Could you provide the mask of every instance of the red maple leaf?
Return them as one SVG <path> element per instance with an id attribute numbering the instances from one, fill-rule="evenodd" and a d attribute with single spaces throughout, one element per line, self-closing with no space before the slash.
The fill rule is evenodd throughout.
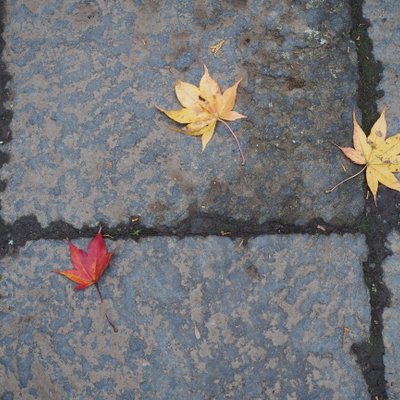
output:
<path id="1" fill-rule="evenodd" d="M 99 280 L 103 274 L 109 263 L 112 253 L 108 253 L 106 246 L 101 234 L 101 226 L 99 231 L 95 237 L 90 242 L 87 249 L 87 252 L 77 247 L 70 241 L 68 242 L 70 253 L 71 261 L 74 267 L 75 268 L 63 271 L 59 270 L 54 270 L 53 272 L 63 275 L 74 282 L 79 284 L 74 288 L 77 290 L 86 288 L 92 285 L 95 285 L 100 298 L 101 303 L 103 303 L 103 298 L 98 285 Z M 103 310 L 107 320 L 114 330 L 114 332 L 119 332 L 108 316 L 107 313 Z"/>
<path id="2" fill-rule="evenodd" d="M 77 247 L 70 241 L 68 241 L 70 253 L 71 261 L 75 269 L 64 270 L 66 271 L 55 270 L 53 271 L 64 276 L 79 284 L 74 288 L 77 290 L 86 288 L 94 284 L 97 286 L 98 282 L 108 265 L 112 254 L 107 252 L 106 246 L 101 234 L 101 227 L 97 234 L 91 241 L 88 246 L 87 252 Z"/>

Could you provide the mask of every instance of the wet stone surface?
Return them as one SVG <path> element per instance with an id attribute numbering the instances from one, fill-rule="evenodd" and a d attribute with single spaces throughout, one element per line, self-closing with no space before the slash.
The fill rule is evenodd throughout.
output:
<path id="1" fill-rule="evenodd" d="M 2 197 L 1 215 L 8 223 L 24 215 L 34 214 L 42 225 L 61 219 L 77 227 L 102 221 L 111 225 L 127 221 L 128 215 L 139 215 L 147 227 L 173 226 L 199 212 L 215 216 L 216 225 L 220 216 L 259 223 L 274 219 L 290 223 L 305 223 L 317 216 L 334 223 L 350 223 L 362 210 L 365 201 L 360 178 L 329 195 L 323 191 L 356 171 L 332 143 L 351 145 L 351 112 L 355 105 L 357 77 L 356 55 L 348 34 L 351 28 L 348 1 L 327 0 L 294 2 L 290 0 L 248 1 L 154 1 L 136 2 L 124 0 L 118 2 L 57 0 L 43 1 L 7 1 L 4 59 L 13 78 L 10 88 L 13 98 L 9 105 L 14 113 L 12 124 L 13 141 L 5 147 L 12 159 L 1 169 L 1 178 L 8 182 Z M 198 84 L 204 63 L 208 66 L 212 75 L 224 89 L 241 79 L 236 110 L 248 116 L 247 120 L 232 124 L 240 139 L 247 159 L 246 167 L 241 167 L 234 141 L 224 126 L 218 126 L 215 137 L 202 154 L 200 140 L 175 132 L 176 125 L 155 109 L 156 104 L 168 109 L 179 107 L 174 92 L 175 79 Z M 215 57 L 209 48 L 223 39 L 227 41 Z"/>
<path id="2" fill-rule="evenodd" d="M 348 235 L 323 237 L 303 235 L 277 236 L 261 236 L 246 243 L 219 237 L 175 239 L 168 238 L 144 239 L 138 243 L 130 242 L 108 243 L 109 249 L 119 248 L 101 282 L 106 309 L 120 331 L 114 334 L 106 322 L 94 287 L 81 291 L 73 291 L 73 283 L 50 271 L 55 268 L 66 269 L 69 265 L 66 243 L 57 241 L 30 242 L 16 254 L 3 259 L 0 268 L 0 293 L 2 297 L 0 316 L 0 378 L 4 398 L 42 399 L 68 398 L 81 399 L 242 399 L 369 399 L 367 388 L 350 348 L 352 343 L 367 340 L 370 315 L 368 296 L 363 280 L 361 264 L 367 253 L 364 237 Z M 76 243 L 84 248 L 88 241 L 82 240 Z"/>
<path id="3" fill-rule="evenodd" d="M 388 247 L 393 254 L 384 261 L 383 265 L 384 277 L 384 281 L 391 293 L 391 306 L 385 309 L 383 316 L 383 326 L 384 324 L 383 334 L 385 349 L 384 361 L 385 365 L 385 376 L 387 383 L 387 388 L 389 399 L 396 399 L 400 397 L 400 374 L 399 370 L 400 360 L 399 335 L 400 329 L 400 240 L 400 235 L 394 231 L 388 238 Z"/>

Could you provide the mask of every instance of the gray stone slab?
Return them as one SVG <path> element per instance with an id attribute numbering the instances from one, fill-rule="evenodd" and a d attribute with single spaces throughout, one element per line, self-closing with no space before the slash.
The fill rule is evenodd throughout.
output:
<path id="1" fill-rule="evenodd" d="M 375 58 L 381 62 L 383 67 L 382 79 L 379 84 L 379 89 L 384 90 L 384 97 L 377 101 L 381 110 L 386 103 L 389 109 L 388 116 L 388 133 L 393 134 L 400 132 L 400 115 L 398 111 L 400 108 L 400 100 L 399 96 L 400 88 L 400 60 L 399 56 L 400 30 L 399 24 L 400 14 L 400 8 L 398 2 L 390 0 L 365 0 L 363 10 L 365 17 L 369 19 L 372 26 L 368 29 L 369 35 L 373 42 L 374 52 Z"/>
<path id="2" fill-rule="evenodd" d="M 114 334 L 102 314 L 95 288 L 74 292 L 72 282 L 50 271 L 55 268 L 67 269 L 69 265 L 66 242 L 46 241 L 30 242 L 16 254 L 1 261 L 0 358 L 0 378 L 4 398 L 45 399 L 224 399 L 369 399 L 367 388 L 354 356 L 350 354 L 351 343 L 367 340 L 370 320 L 369 300 L 362 273 L 362 262 L 368 255 L 364 237 L 350 235 L 322 237 L 302 235 L 278 236 L 261 236 L 246 243 L 219 237 L 175 239 L 157 238 L 107 244 L 110 249 L 119 248 L 101 282 L 106 308 L 120 331 Z M 84 247 L 88 241 L 82 240 L 76 243 Z"/>
<path id="3" fill-rule="evenodd" d="M 249 1 L 143 1 L 122 0 L 117 2 L 60 0 L 34 1 L 8 0 L 4 58 L 12 75 L 13 141 L 7 146 L 12 160 L 2 168 L 1 177 L 8 182 L 3 197 L 1 215 L 8 223 L 23 215 L 34 214 L 44 226 L 59 218 L 76 226 L 101 220 L 109 224 L 125 221 L 130 214 L 140 215 L 145 226 L 173 226 L 199 212 L 261 223 L 270 219 L 301 223 L 316 217 L 339 223 L 352 221 L 363 208 L 364 194 L 361 188 L 362 177 L 328 196 L 323 192 L 355 171 L 331 142 L 351 145 L 351 112 L 355 105 L 357 78 L 356 54 L 349 38 L 351 24 L 348 1 L 295 1 L 289 0 Z M 224 126 L 218 126 L 215 137 L 203 154 L 199 140 L 175 132 L 176 125 L 155 109 L 155 105 L 170 109 L 179 107 L 173 91 L 176 79 L 198 84 L 205 63 L 212 75 L 224 89 L 241 79 L 236 110 L 248 116 L 247 120 L 232 124 L 240 139 L 247 159 L 246 167 L 241 167 L 234 141 Z M 223 39 L 227 41 L 215 57 L 209 47 Z"/>
<path id="4" fill-rule="evenodd" d="M 383 315 L 383 336 L 385 348 L 384 362 L 385 366 L 385 376 L 387 383 L 387 388 L 389 399 L 398 399 L 400 396 L 400 341 L 399 337 L 400 327 L 400 235 L 393 231 L 388 238 L 388 247 L 394 254 L 387 258 L 383 264 L 384 277 L 384 281 L 391 293 L 391 304 L 390 308 L 385 308 Z"/>

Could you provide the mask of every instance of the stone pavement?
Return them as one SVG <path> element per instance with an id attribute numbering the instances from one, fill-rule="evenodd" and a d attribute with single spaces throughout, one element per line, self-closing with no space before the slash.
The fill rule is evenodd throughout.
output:
<path id="1" fill-rule="evenodd" d="M 346 2 L 312 2 L 294 6 L 292 1 L 217 2 L 209 1 L 82 2 L 53 0 L 45 3 L 9 1 L 4 37 L 6 43 L 4 58 L 14 79 L 10 85 L 14 115 L 11 126 L 14 136 L 10 145 L 11 161 L 3 166 L 2 176 L 8 183 L 3 195 L 2 216 L 8 223 L 32 212 L 43 226 L 59 218 L 78 227 L 84 224 L 94 225 L 100 220 L 111 225 L 125 221 L 130 214 L 139 214 L 146 227 L 173 226 L 197 213 L 262 223 L 273 218 L 289 223 L 306 223 L 317 216 L 336 223 L 352 222 L 363 209 L 363 192 L 357 184 L 325 196 L 323 191 L 347 176 L 341 165 L 351 168 L 331 142 L 347 143 L 357 88 L 357 60 L 353 43 L 349 38 L 350 14 Z M 236 109 L 247 116 L 247 120 L 232 125 L 238 134 L 247 158 L 247 165 L 242 169 L 235 143 L 224 126 L 218 126 L 216 136 L 203 154 L 200 141 L 173 131 L 177 127 L 156 109 L 156 105 L 169 109 L 179 107 L 174 92 L 174 82 L 178 79 L 198 84 L 203 71 L 203 63 L 208 66 L 212 75 L 224 89 L 242 78 Z M 213 57 L 209 47 L 223 39 L 227 40 L 219 55 Z"/>
<path id="2" fill-rule="evenodd" d="M 386 371 L 386 378 L 388 386 L 388 393 L 391 399 L 396 399 L 400 397 L 400 372 L 399 368 L 400 364 L 399 340 L 400 316 L 400 274 L 399 270 L 400 258 L 400 247 L 399 242 L 400 238 L 398 233 L 393 232 L 388 239 L 388 247 L 394 253 L 383 263 L 384 277 L 385 281 L 392 294 L 391 303 L 391 307 L 385 310 L 383 315 L 384 325 L 383 335 L 385 346 L 385 354 L 384 358 Z"/>
<path id="3" fill-rule="evenodd" d="M 358 170 L 332 144 L 351 145 L 351 112 L 357 105 L 360 82 L 356 46 L 350 37 L 359 1 L 322 0 L 148 1 L 6 0 L 2 58 L 11 77 L 4 106 L 13 112 L 11 141 L 2 147 L 9 155 L 0 172 L 6 184 L 1 194 L 1 229 L 8 242 L 8 253 L 0 263 L 0 399 L 333 399 L 385 399 L 385 382 L 375 388 L 368 378 L 369 367 L 358 364 L 354 349 L 362 343 L 375 346 L 370 330 L 374 307 L 362 272 L 371 256 L 369 222 L 364 215 L 366 187 L 361 177 L 326 196 L 325 190 Z M 178 108 L 173 86 L 178 78 L 198 85 L 205 64 L 223 89 L 242 78 L 235 109 L 249 117 L 231 125 L 239 137 L 248 163 L 243 168 L 233 140 L 222 124 L 204 153 L 199 140 L 173 131 L 177 127 L 154 107 Z M 46 240 L 46 227 L 59 222 L 81 233 L 76 243 L 85 247 L 90 232 L 100 223 L 111 233 L 120 225 L 128 233 L 117 241 L 107 240 L 108 248 L 116 250 L 110 266 L 100 282 L 107 310 L 120 331 L 114 334 L 105 320 L 94 288 L 74 292 L 72 283 L 50 271 L 70 267 L 64 231 L 54 233 L 59 240 Z M 396 68 L 392 39 L 383 40 L 396 23 L 393 2 L 366 0 L 365 14 L 372 19 L 371 38 L 378 43 L 374 55 L 384 63 L 383 102 L 390 102 L 389 127 L 397 126 L 395 90 L 390 91 Z M 396 367 L 396 300 L 396 235 L 389 238 L 394 255 L 383 264 L 393 294 L 393 306 L 383 313 L 387 390 L 391 398 L 399 397 Z M 12 231 L 29 238 L 30 225 L 19 228 L 18 222 L 31 215 L 41 224 L 37 240 L 16 248 Z M 206 233 L 224 231 L 227 220 L 234 228 L 246 224 L 247 236 L 218 237 Z M 269 234 L 275 223 L 291 235 Z M 141 217 L 139 225 L 128 225 L 131 214 Z M 224 44 L 216 55 L 209 48 L 223 40 Z M 394 15 L 382 17 L 382 6 Z M 193 235 L 200 225 L 205 236 Z M 172 236 L 177 228 L 184 238 Z"/>
<path id="4" fill-rule="evenodd" d="M 269 398 L 326 399 L 369 398 L 366 384 L 350 351 L 352 343 L 368 338 L 369 322 L 368 294 L 363 282 L 361 263 L 367 257 L 364 237 L 351 235 L 323 237 L 300 235 L 258 236 L 246 244 L 219 237 L 175 239 L 169 238 L 142 239 L 139 243 L 123 241 L 101 286 L 110 315 L 120 331 L 115 335 L 100 310 L 98 298 L 94 288 L 75 293 L 62 276 L 50 273 L 52 269 L 69 264 L 66 242 L 30 241 L 17 256 L 3 259 L 1 292 L 3 296 L 1 373 L 5 398 L 42 399 L 48 398 L 67 399 L 262 399 Z M 117 245 L 108 243 L 111 249 Z"/>

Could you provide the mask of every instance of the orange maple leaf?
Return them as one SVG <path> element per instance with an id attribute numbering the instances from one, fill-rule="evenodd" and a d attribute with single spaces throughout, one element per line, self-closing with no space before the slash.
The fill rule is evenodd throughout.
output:
<path id="1" fill-rule="evenodd" d="M 77 290 L 86 288 L 94 284 L 97 285 L 99 280 L 107 267 L 112 254 L 107 252 L 106 246 L 101 234 L 101 227 L 97 234 L 91 241 L 88 246 L 87 252 L 77 247 L 70 241 L 68 241 L 70 253 L 71 261 L 75 269 L 64 270 L 66 271 L 54 270 L 53 272 L 63 275 L 79 285 L 74 288 Z"/>
<path id="2" fill-rule="evenodd" d="M 158 107 L 157 108 L 178 123 L 187 124 L 180 132 L 193 136 L 201 136 L 203 151 L 212 138 L 218 121 L 225 125 L 233 136 L 236 142 L 244 165 L 245 159 L 238 140 L 235 134 L 225 121 L 232 121 L 247 117 L 233 110 L 236 100 L 237 90 L 240 80 L 230 87 L 223 94 L 217 82 L 213 80 L 209 74 L 207 67 L 204 65 L 204 74 L 201 79 L 198 87 L 192 84 L 181 81 L 177 81 L 175 88 L 176 95 L 183 108 L 179 110 L 172 110 L 168 111 Z"/>
<path id="3" fill-rule="evenodd" d="M 387 127 L 385 114 L 386 106 L 380 116 L 373 126 L 368 137 L 366 135 L 357 121 L 355 113 L 353 110 L 353 123 L 354 127 L 353 134 L 353 143 L 354 147 L 344 147 L 338 146 L 347 158 L 349 158 L 353 163 L 364 166 L 359 172 L 352 176 L 347 178 L 328 191 L 328 193 L 343 183 L 353 178 L 366 170 L 366 176 L 367 184 L 373 196 L 375 204 L 377 206 L 377 193 L 379 183 L 396 191 L 400 191 L 400 182 L 394 174 L 400 172 L 400 133 L 387 137 Z"/>

